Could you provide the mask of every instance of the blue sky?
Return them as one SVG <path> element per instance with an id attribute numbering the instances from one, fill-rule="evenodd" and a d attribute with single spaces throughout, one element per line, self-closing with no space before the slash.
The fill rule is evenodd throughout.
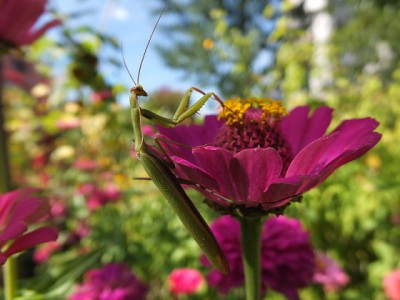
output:
<path id="1" fill-rule="evenodd" d="M 87 9 L 93 11 L 83 18 L 78 19 L 80 23 L 92 26 L 103 33 L 114 36 L 118 41 L 122 42 L 126 61 L 131 73 L 135 79 L 141 58 L 148 39 L 155 24 L 158 17 L 151 14 L 154 9 L 159 7 L 160 1 L 137 0 L 49 0 L 49 4 L 58 11 L 64 13 L 82 11 Z M 147 53 L 141 72 L 140 83 L 150 92 L 163 87 L 173 87 L 174 90 L 180 90 L 184 91 L 194 84 L 185 81 L 182 72 L 167 67 L 161 59 L 155 50 L 154 44 L 169 40 L 167 37 L 163 36 L 161 31 L 156 31 L 151 44 Z M 106 78 L 115 82 L 119 82 L 129 87 L 133 84 L 126 71 L 117 71 L 106 68 L 102 70 Z M 115 58 L 119 59 L 120 55 L 117 52 Z M 162 18 L 160 22 L 164 22 Z"/>

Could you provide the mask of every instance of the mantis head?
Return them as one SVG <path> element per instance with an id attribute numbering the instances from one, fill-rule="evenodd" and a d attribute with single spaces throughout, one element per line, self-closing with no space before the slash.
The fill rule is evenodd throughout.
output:
<path id="1" fill-rule="evenodd" d="M 146 91 L 144 90 L 142 85 L 138 84 L 136 85 L 130 89 L 130 92 L 136 94 L 138 96 L 146 96 L 148 95 Z"/>

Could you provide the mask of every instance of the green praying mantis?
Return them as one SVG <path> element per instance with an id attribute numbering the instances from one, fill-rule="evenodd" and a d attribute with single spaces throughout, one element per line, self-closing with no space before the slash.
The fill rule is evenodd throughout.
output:
<path id="1" fill-rule="evenodd" d="M 166 5 L 160 15 L 154 27 L 147 44 L 140 65 L 136 82 L 129 71 L 124 60 L 125 66 L 135 86 L 130 89 L 130 104 L 131 118 L 133 129 L 135 146 L 134 147 L 138 159 L 149 177 L 167 200 L 172 208 L 214 267 L 224 274 L 228 274 L 230 271 L 229 265 L 221 249 L 212 232 L 207 224 L 183 189 L 179 181 L 171 170 L 169 165 L 161 158 L 154 154 L 145 142 L 142 127 L 142 116 L 157 124 L 168 127 L 174 127 L 198 112 L 205 103 L 212 97 L 218 101 L 223 102 L 213 93 L 206 93 L 196 88 L 192 87 L 186 92 L 179 105 L 176 112 L 172 118 L 163 117 L 148 110 L 143 109 L 139 106 L 138 99 L 139 96 L 147 96 L 147 93 L 139 82 L 140 72 L 145 55 L 155 30 L 162 15 L 166 8 Z M 190 97 L 194 90 L 204 95 L 199 100 L 189 107 Z"/>

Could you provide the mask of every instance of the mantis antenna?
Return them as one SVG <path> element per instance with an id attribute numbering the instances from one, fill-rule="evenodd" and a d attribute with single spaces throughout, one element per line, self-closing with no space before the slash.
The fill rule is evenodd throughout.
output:
<path id="1" fill-rule="evenodd" d="M 139 84 L 139 80 L 142 67 L 144 60 L 146 54 L 151 41 L 159 22 L 166 9 L 168 5 L 169 4 L 165 4 L 160 14 L 152 31 L 147 43 L 141 59 L 138 71 L 137 80 L 135 81 L 128 67 L 127 66 L 126 61 L 124 56 L 122 44 L 120 48 L 124 66 L 128 73 L 131 79 L 135 85 Z"/>
<path id="2" fill-rule="evenodd" d="M 137 85 L 134 79 L 133 78 L 132 74 L 130 72 L 129 68 L 127 66 L 124 55 L 123 50 L 122 43 L 121 45 L 121 54 L 123 59 L 123 63 L 131 79 L 135 85 Z"/>
<path id="3" fill-rule="evenodd" d="M 137 78 L 137 82 L 139 85 L 139 80 L 142 67 L 145 56 L 151 41 L 155 31 L 161 18 L 165 11 L 168 5 L 168 3 L 166 3 L 158 18 L 147 43 L 143 54 L 142 57 L 139 67 Z"/>

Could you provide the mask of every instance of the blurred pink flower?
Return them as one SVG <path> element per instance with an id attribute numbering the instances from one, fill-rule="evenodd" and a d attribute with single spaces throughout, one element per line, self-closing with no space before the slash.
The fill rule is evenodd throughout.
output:
<path id="1" fill-rule="evenodd" d="M 35 249 L 33 256 L 33 260 L 37 263 L 42 263 L 48 260 L 52 253 L 60 249 L 61 249 L 62 245 L 56 241 L 51 241 L 39 247 L 40 248 Z"/>
<path id="2" fill-rule="evenodd" d="M 121 193 L 119 189 L 113 184 L 109 183 L 102 189 L 92 183 L 86 183 L 81 186 L 77 191 L 82 194 L 86 199 L 86 203 L 89 210 L 93 211 L 109 203 L 109 202 L 113 202 L 117 201 L 120 197 Z"/>
<path id="3" fill-rule="evenodd" d="M 38 228 L 30 232 L 26 233 L 29 225 L 39 223 L 49 216 L 49 207 L 47 199 L 43 197 L 34 196 L 38 189 L 28 188 L 16 190 L 5 194 L 0 195 L 0 264 L 4 264 L 9 256 L 35 246 L 42 243 L 56 240 L 58 235 L 56 230 L 47 226 Z"/>
<path id="4" fill-rule="evenodd" d="M 113 96 L 113 94 L 111 90 L 107 89 L 108 90 L 96 91 L 98 92 L 93 92 L 91 96 L 91 100 L 95 103 L 101 103 L 103 100 L 114 97 Z"/>
<path id="5" fill-rule="evenodd" d="M 146 286 L 139 281 L 129 268 L 122 264 L 109 264 L 97 269 L 90 270 L 84 274 L 84 281 L 82 285 L 77 286 L 76 291 L 67 298 L 70 300 L 140 300 L 145 299 L 145 297 L 147 290 Z"/>
<path id="6" fill-rule="evenodd" d="M 41 15 L 44 13 L 47 0 L 0 0 L 0 41 L 11 46 L 17 46 L 17 47 L 31 43 L 43 35 L 46 31 L 55 26 L 60 25 L 60 20 L 53 20 L 47 23 L 38 29 L 34 29 L 34 25 Z"/>
<path id="7" fill-rule="evenodd" d="M 77 227 L 75 231 L 75 233 L 79 238 L 80 239 L 85 237 L 89 235 L 91 230 L 86 220 L 84 219 L 78 221 Z"/>
<path id="8" fill-rule="evenodd" d="M 66 202 L 64 199 L 62 199 L 55 197 L 51 197 L 50 200 L 51 209 L 50 210 L 50 218 L 55 221 L 59 219 L 64 219 L 65 215 L 66 216 L 68 209 Z"/>
<path id="9" fill-rule="evenodd" d="M 337 262 L 330 257 L 323 253 L 317 252 L 316 255 L 316 265 L 315 272 L 313 278 L 313 282 L 319 283 L 323 285 L 326 291 L 336 291 L 342 288 L 347 285 L 350 280 L 349 276 L 348 276 L 338 264 Z"/>
<path id="10" fill-rule="evenodd" d="M 383 287 L 388 300 L 400 300 L 400 269 L 397 269 L 385 275 L 383 279 Z"/>
<path id="11" fill-rule="evenodd" d="M 180 269 L 174 269 L 168 277 L 168 287 L 171 293 L 175 296 L 185 295 L 189 295 L 197 293 L 203 289 L 205 285 L 205 280 L 201 273 L 195 269 L 184 268 Z"/>
<path id="12" fill-rule="evenodd" d="M 39 154 L 38 154 L 33 157 L 31 162 L 34 169 L 43 169 L 47 164 L 49 160 L 49 152 L 44 152 Z"/>
<path id="13" fill-rule="evenodd" d="M 307 286 L 311 281 L 313 275 L 315 264 L 315 260 L 314 253 L 309 238 L 308 232 L 305 231 L 298 220 L 288 218 L 283 216 L 271 218 L 264 223 L 262 233 L 261 266 L 263 291 L 270 288 L 283 294 L 289 299 L 298 299 L 298 290 Z M 211 270 L 207 277 L 210 286 L 216 287 L 220 293 L 224 294 L 228 293 L 230 289 L 244 285 L 244 276 L 240 235 L 240 226 L 238 221 L 229 216 L 224 216 L 217 219 L 211 224 L 211 228 L 225 255 L 229 263 L 231 270 L 230 275 L 224 275 L 216 270 Z M 201 260 L 204 265 L 211 266 L 204 255 Z"/>
<path id="14" fill-rule="evenodd" d="M 5 55 L 0 58 L 0 61 L 2 65 L 2 78 L 5 82 L 10 83 L 17 86 L 27 92 L 30 93 L 35 90 L 35 87 L 40 86 L 50 86 L 50 81 L 47 77 L 40 73 L 37 69 L 37 65 L 29 61 L 22 57 L 14 55 Z M 38 100 L 35 104 L 34 111 L 36 115 L 37 112 L 35 109 L 37 109 L 37 104 L 39 107 L 42 99 Z M 1 41 L 1 35 L 0 38 Z"/>
<path id="15" fill-rule="evenodd" d="M 105 196 L 106 197 L 112 201 L 118 200 L 121 194 L 121 191 L 112 183 L 107 183 L 103 189 L 103 193 Z"/>
<path id="16" fill-rule="evenodd" d="M 164 149 L 175 164 L 174 173 L 180 178 L 193 183 L 195 188 L 206 197 L 209 204 L 222 213 L 231 213 L 239 210 L 243 214 L 255 214 L 264 215 L 270 212 L 280 212 L 301 194 L 319 185 L 339 167 L 359 157 L 371 149 L 381 139 L 381 134 L 374 131 L 378 124 L 376 120 L 369 118 L 348 120 L 343 122 L 329 134 L 325 134 L 332 118 L 332 109 L 325 106 L 319 107 L 311 115 L 309 106 L 296 107 L 287 116 L 282 105 L 277 101 L 269 99 L 232 99 L 224 102 L 225 108 L 220 116 L 206 116 L 204 125 L 178 126 L 173 128 L 157 127 L 163 138 L 169 139 L 175 143 L 161 142 Z"/>
<path id="17" fill-rule="evenodd" d="M 66 245 L 73 245 L 78 243 L 82 240 L 81 239 L 89 235 L 91 231 L 91 229 L 88 224 L 86 219 L 82 219 L 77 221 L 77 224 L 75 230 L 69 233 L 66 241 Z"/>
<path id="18" fill-rule="evenodd" d="M 81 124 L 81 122 L 79 118 L 70 118 L 68 119 L 61 119 L 56 121 L 56 126 L 57 128 L 62 130 L 73 129 L 79 127 Z"/>
<path id="19" fill-rule="evenodd" d="M 76 169 L 85 171 L 89 171 L 94 170 L 97 166 L 97 162 L 94 160 L 89 159 L 85 158 L 80 158 L 75 161 L 73 167 Z"/>

